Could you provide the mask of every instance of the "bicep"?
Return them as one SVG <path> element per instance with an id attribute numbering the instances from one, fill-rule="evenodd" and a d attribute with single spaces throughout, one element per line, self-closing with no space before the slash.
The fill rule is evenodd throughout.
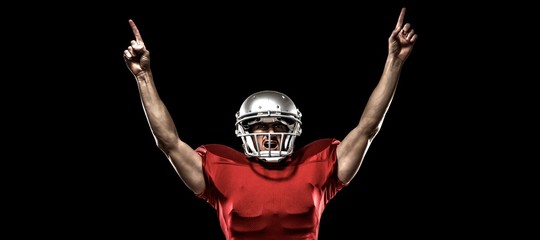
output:
<path id="1" fill-rule="evenodd" d="M 185 143 L 179 140 L 175 147 L 169 151 L 167 155 L 175 170 L 186 186 L 196 194 L 201 193 L 205 187 L 205 183 L 202 165 L 202 158 L 195 150 Z"/>
<path id="2" fill-rule="evenodd" d="M 364 132 L 358 127 L 350 132 L 341 142 L 337 147 L 336 152 L 337 156 L 338 168 L 338 176 L 341 181 L 348 183 L 352 180 L 358 171 L 361 165 L 368 148 L 371 141 L 369 135 Z"/>

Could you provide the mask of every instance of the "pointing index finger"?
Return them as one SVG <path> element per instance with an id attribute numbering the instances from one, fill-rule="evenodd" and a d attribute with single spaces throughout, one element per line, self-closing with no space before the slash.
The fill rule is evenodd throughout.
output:
<path id="1" fill-rule="evenodd" d="M 404 20 L 406 9 L 404 6 L 401 10 L 398 20 L 397 24 L 396 25 L 396 29 L 400 29 L 402 27 Z"/>
<path id="2" fill-rule="evenodd" d="M 144 43 L 140 33 L 136 25 L 132 19 L 129 19 L 129 23 L 132 29 L 133 33 L 135 37 L 135 39 L 139 44 L 143 44 Z"/>

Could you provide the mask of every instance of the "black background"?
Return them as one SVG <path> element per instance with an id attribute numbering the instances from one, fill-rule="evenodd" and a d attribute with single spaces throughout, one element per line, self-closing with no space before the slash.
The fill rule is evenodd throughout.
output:
<path id="1" fill-rule="evenodd" d="M 165 157 L 156 147 L 143 112 L 134 79 L 124 63 L 122 53 L 134 37 L 127 20 L 135 21 L 151 54 L 155 82 L 176 123 L 181 138 L 193 147 L 208 143 L 221 143 L 240 148 L 240 141 L 234 134 L 234 115 L 245 98 L 256 90 L 273 89 L 289 94 L 303 114 L 303 134 L 296 142 L 300 146 L 319 138 L 333 137 L 341 139 L 356 125 L 371 91 L 380 77 L 387 52 L 387 39 L 395 25 L 401 7 L 408 7 L 405 21 L 411 23 L 420 37 L 402 72 L 399 86 L 381 131 L 373 143 L 356 178 L 330 202 L 321 219 L 320 239 L 374 239 L 402 237 L 437 239 L 444 237 L 517 235 L 530 226 L 514 217 L 530 214 L 521 195 L 522 186 L 514 184 L 515 169 L 499 159 L 508 157 L 501 146 L 526 146 L 504 141 L 501 119 L 509 112 L 524 110 L 506 102 L 516 93 L 499 80 L 504 70 L 484 61 L 492 60 L 491 50 L 506 51 L 499 41 L 493 42 L 492 33 L 506 22 L 483 17 L 493 12 L 489 6 L 474 7 L 457 3 L 437 4 L 418 1 L 378 1 L 367 3 L 323 3 L 191 4 L 125 3 L 121 5 L 93 4 L 74 6 L 35 5 L 23 15 L 16 15 L 19 25 L 5 24 L 14 34 L 7 34 L 6 52 L 14 52 L 12 72 L 20 74 L 22 89 L 13 108 L 9 120 L 24 127 L 6 129 L 15 135 L 9 140 L 16 145 L 16 171 L 7 171 L 8 210 L 9 228 L 21 236 L 46 236 L 71 239 L 115 237 L 121 239 L 138 237 L 150 239 L 223 239 L 214 210 L 185 187 Z M 511 160 L 522 159 L 521 154 L 513 153 Z"/>

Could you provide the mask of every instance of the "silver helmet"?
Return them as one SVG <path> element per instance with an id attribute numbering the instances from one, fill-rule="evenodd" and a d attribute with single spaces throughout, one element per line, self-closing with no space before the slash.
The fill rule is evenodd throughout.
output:
<path id="1" fill-rule="evenodd" d="M 250 95 L 242 104 L 239 111 L 236 114 L 236 136 L 240 137 L 242 141 L 245 154 L 249 157 L 256 157 L 264 161 L 271 162 L 278 162 L 292 154 L 296 137 L 301 135 L 301 113 L 291 99 L 286 95 L 280 92 L 269 90 L 264 90 Z M 250 132 L 250 127 L 254 124 L 263 122 L 279 122 L 287 126 L 287 132 L 278 132 L 256 133 Z M 269 139 L 276 138 L 280 140 L 277 150 L 261 150 L 259 144 L 257 144 L 257 136 L 265 136 Z"/>

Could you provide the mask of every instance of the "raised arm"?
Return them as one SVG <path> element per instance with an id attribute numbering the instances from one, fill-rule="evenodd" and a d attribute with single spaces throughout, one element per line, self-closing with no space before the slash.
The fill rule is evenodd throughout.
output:
<path id="1" fill-rule="evenodd" d="M 155 86 L 150 65 L 150 53 L 146 48 L 140 33 L 134 22 L 130 20 L 128 20 L 134 34 L 135 38 L 124 52 L 123 56 L 128 68 L 134 76 L 136 80 L 143 108 L 145 113 L 152 133 L 159 149 L 163 151 L 187 187 L 191 189 L 195 194 L 202 192 L 205 186 L 202 168 L 201 157 L 188 145 L 179 138 L 176 127 L 167 108 L 161 99 Z"/>
<path id="2" fill-rule="evenodd" d="M 337 149 L 338 163 L 338 176 L 342 182 L 348 183 L 352 180 L 358 171 L 369 147 L 375 137 L 381 128 L 386 113 L 392 101 L 398 83 L 401 70 L 416 41 L 417 36 L 409 23 L 404 24 L 405 13 L 406 9 L 402 7 L 397 23 L 388 40 L 388 54 L 381 78 L 372 93 L 365 107 L 358 124 L 342 141 Z"/>

